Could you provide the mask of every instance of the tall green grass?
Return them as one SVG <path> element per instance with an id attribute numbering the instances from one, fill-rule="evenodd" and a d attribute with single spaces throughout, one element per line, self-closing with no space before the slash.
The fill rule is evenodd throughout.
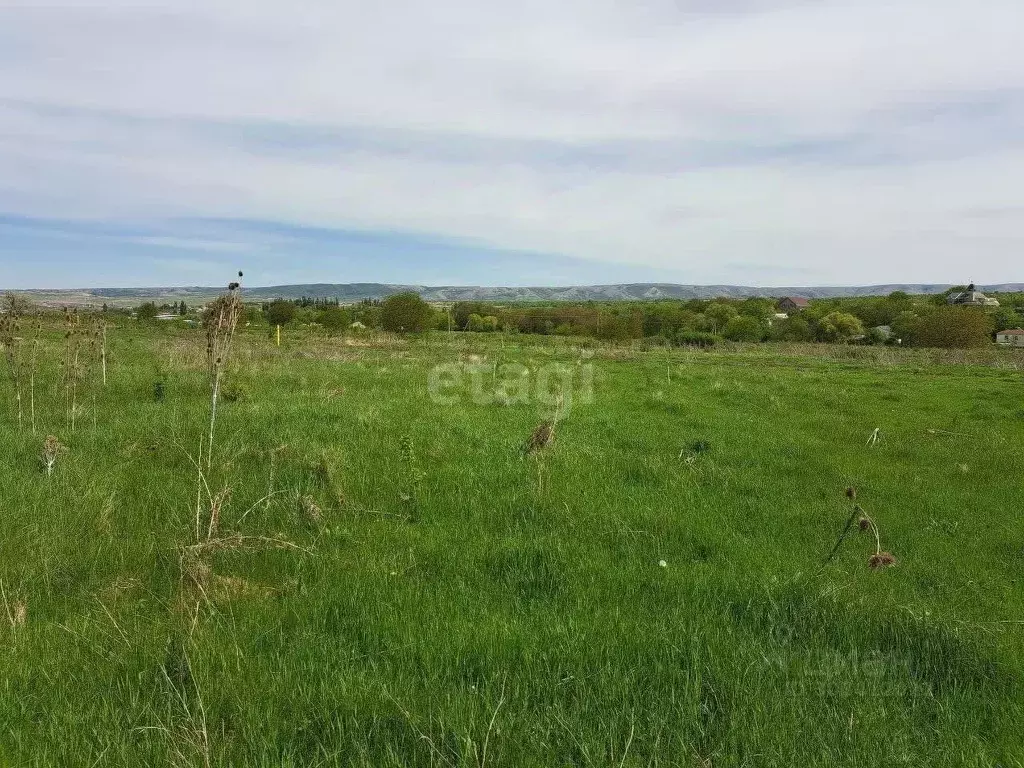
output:
<path id="1" fill-rule="evenodd" d="M 40 350 L 36 435 L 18 429 L 8 401 L 0 416 L 0 575 L 8 598 L 28 608 L 23 625 L 0 616 L 0 762 L 13 765 L 710 766 L 833 765 L 1012 766 L 1024 764 L 1023 530 L 1019 518 L 1024 436 L 1024 385 L 1010 355 L 999 366 L 943 365 L 914 354 L 830 361 L 792 350 L 784 354 L 591 348 L 585 361 L 572 341 L 462 336 L 350 343 L 291 332 L 280 349 L 257 330 L 238 337 L 220 406 L 211 490 L 231 490 L 220 530 L 287 541 L 300 548 L 229 549 L 210 557 L 219 585 L 194 613 L 181 571 L 180 548 L 194 542 L 195 456 L 208 426 L 209 390 L 201 331 L 128 325 L 108 331 L 108 385 L 83 403 L 74 434 L 65 429 L 56 328 Z M 482 363 L 594 365 L 594 402 L 573 404 L 559 424 L 555 443 L 524 458 L 521 445 L 551 409 L 540 403 L 437 405 L 428 394 L 429 370 L 470 356 Z M 853 484 L 900 564 L 879 573 L 866 567 L 874 542 L 855 537 L 822 566 L 849 513 L 845 487 Z M 68 447 L 48 479 L 37 457 L 51 432 Z M 411 510 L 409 455 L 419 475 Z M 878 426 L 880 445 L 864 444 Z M 310 517 L 307 496 L 322 514 Z"/>

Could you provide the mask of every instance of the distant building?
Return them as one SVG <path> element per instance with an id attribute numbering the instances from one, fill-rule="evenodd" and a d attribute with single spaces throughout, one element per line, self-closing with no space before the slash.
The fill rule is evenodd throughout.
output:
<path id="1" fill-rule="evenodd" d="M 973 283 L 968 286 L 967 291 L 961 292 L 955 292 L 950 294 L 947 299 L 947 303 L 951 305 L 989 307 L 999 307 L 999 302 L 995 299 L 989 298 L 984 294 L 976 290 Z"/>
<path id="2" fill-rule="evenodd" d="M 808 299 L 801 297 L 784 297 L 777 302 L 778 309 L 782 312 L 800 311 L 807 308 L 810 303 Z"/>
<path id="3" fill-rule="evenodd" d="M 1011 329 L 997 332 L 996 337 L 996 343 L 1002 345 L 1017 347 L 1024 347 L 1024 330 L 1020 329 Z"/>
<path id="4" fill-rule="evenodd" d="M 154 319 L 160 321 L 173 321 L 180 320 L 181 316 L 177 314 L 173 313 L 163 313 L 155 316 Z"/>

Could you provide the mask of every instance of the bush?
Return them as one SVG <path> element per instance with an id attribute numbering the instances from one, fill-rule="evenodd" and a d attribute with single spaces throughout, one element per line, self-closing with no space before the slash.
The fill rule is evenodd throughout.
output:
<path id="1" fill-rule="evenodd" d="M 296 311 L 296 307 L 294 303 L 289 301 L 279 300 L 271 303 L 268 308 L 266 314 L 267 319 L 271 326 L 281 325 L 285 325 L 292 321 L 295 317 Z"/>
<path id="2" fill-rule="evenodd" d="M 954 306 L 949 306 L 936 309 L 919 320 L 914 339 L 915 346 L 950 348 L 967 348 L 988 346 L 991 342 L 994 325 L 992 318 L 981 308 Z"/>
<path id="3" fill-rule="evenodd" d="M 136 308 L 136 315 L 137 319 L 142 321 L 151 320 L 155 318 L 159 312 L 157 307 L 154 302 L 146 302 Z"/>
<path id="4" fill-rule="evenodd" d="M 331 306 L 322 310 L 317 317 L 317 323 L 330 333 L 333 334 L 341 331 L 348 327 L 351 323 L 351 319 L 349 313 L 345 310 L 337 306 Z"/>
<path id="5" fill-rule="evenodd" d="M 392 332 L 421 333 L 430 327 L 434 310 L 417 294 L 413 292 L 406 292 L 393 295 L 383 303 L 381 314 L 381 323 L 384 329 Z"/>
<path id="6" fill-rule="evenodd" d="M 676 337 L 676 343 L 680 346 L 691 346 L 703 348 L 711 348 L 716 344 L 717 338 L 714 334 L 698 331 L 684 331 L 679 332 Z"/>
<path id="7" fill-rule="evenodd" d="M 828 342 L 845 342 L 864 334 L 864 328 L 861 320 L 852 314 L 835 311 L 826 315 L 818 321 L 818 336 L 820 340 Z"/>
<path id="8" fill-rule="evenodd" d="M 807 319 L 799 315 L 780 320 L 774 323 L 771 330 L 771 338 L 776 341 L 797 342 L 804 342 L 813 340 L 814 334 Z"/>
<path id="9" fill-rule="evenodd" d="M 758 342 L 763 340 L 764 332 L 762 325 L 758 320 L 750 316 L 740 315 L 729 319 L 725 325 L 722 336 L 730 340 L 740 342 Z"/>

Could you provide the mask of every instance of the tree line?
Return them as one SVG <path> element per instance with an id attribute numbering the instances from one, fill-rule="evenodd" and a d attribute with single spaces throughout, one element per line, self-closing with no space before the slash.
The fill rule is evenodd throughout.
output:
<path id="1" fill-rule="evenodd" d="M 278 300 L 262 304 L 262 316 L 272 325 L 317 324 L 334 333 L 353 327 L 376 328 L 401 333 L 421 333 L 428 330 L 489 333 L 514 333 L 587 337 L 612 341 L 647 339 L 668 345 L 711 346 L 723 339 L 740 342 L 807 342 L 885 344 L 930 347 L 973 347 L 991 344 L 995 331 L 1024 326 L 1024 294 L 1002 294 L 1000 308 L 949 306 L 947 297 L 955 288 L 941 294 L 914 296 L 898 291 L 885 296 L 811 300 L 809 306 L 797 312 L 781 313 L 775 298 L 667 300 L 622 302 L 496 303 L 469 300 L 442 306 L 430 305 L 414 293 L 397 294 L 382 301 L 369 299 L 345 307 L 335 300 Z"/>
<path id="2" fill-rule="evenodd" d="M 342 305 L 337 299 L 301 297 L 246 305 L 242 322 L 274 325 L 318 325 L 331 334 L 362 329 L 381 329 L 398 333 L 421 333 L 431 330 L 455 332 L 512 333 L 586 337 L 610 341 L 649 340 L 660 344 L 708 347 L 724 340 L 739 342 L 801 342 L 891 344 L 906 346 L 961 348 L 989 345 L 996 331 L 1024 326 L 1024 293 L 997 295 L 1000 307 L 973 307 L 950 305 L 946 299 L 955 288 L 940 294 L 911 296 L 898 290 L 886 296 L 820 299 L 812 300 L 807 307 L 797 312 L 780 313 L 777 300 L 771 298 L 667 300 L 617 302 L 499 303 L 466 300 L 448 305 L 431 305 L 413 292 L 396 294 L 383 300 L 367 299 L 352 305 Z M 144 320 L 165 312 L 187 315 L 185 302 L 159 305 L 149 302 L 136 308 L 136 316 Z"/>

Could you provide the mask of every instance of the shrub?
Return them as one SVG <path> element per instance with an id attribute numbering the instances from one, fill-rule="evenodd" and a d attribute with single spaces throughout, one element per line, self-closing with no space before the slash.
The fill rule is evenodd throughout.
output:
<path id="1" fill-rule="evenodd" d="M 282 300 L 278 300 L 271 303 L 266 312 L 266 316 L 271 326 L 282 325 L 286 325 L 294 319 L 296 314 L 296 307 L 293 302 Z"/>
<path id="2" fill-rule="evenodd" d="M 760 322 L 752 316 L 738 315 L 728 320 L 723 330 L 723 336 L 731 341 L 758 342 L 762 340 L 764 336 L 764 331 Z"/>
<path id="3" fill-rule="evenodd" d="M 381 315 L 381 322 L 384 329 L 393 332 L 420 333 L 430 327 L 433 314 L 433 309 L 420 296 L 413 292 L 406 292 L 393 295 L 383 303 Z"/>
<path id="4" fill-rule="evenodd" d="M 992 318 L 980 308 L 956 306 L 949 306 L 936 309 L 921 319 L 917 326 L 914 342 L 916 346 L 948 348 L 967 348 L 987 346 L 992 340 L 991 336 L 994 326 Z"/>
<path id="5" fill-rule="evenodd" d="M 799 315 L 796 315 L 783 320 L 780 320 L 773 324 L 771 331 L 771 338 L 777 341 L 800 342 L 811 341 L 814 336 L 813 332 L 807 319 Z"/>
<path id="6" fill-rule="evenodd" d="M 717 342 L 717 338 L 714 334 L 698 331 L 684 331 L 679 332 L 676 336 L 676 343 L 681 346 L 693 346 L 703 348 L 709 348 L 714 346 Z"/>
<path id="7" fill-rule="evenodd" d="M 861 320 L 852 314 L 835 311 L 826 315 L 818 321 L 818 336 L 820 340 L 830 342 L 844 342 L 864 334 L 864 328 Z"/>
<path id="8" fill-rule="evenodd" d="M 151 320 L 155 318 L 159 312 L 155 302 L 146 302 L 136 308 L 136 318 L 141 321 Z"/>
<path id="9" fill-rule="evenodd" d="M 336 333 L 348 327 L 351 323 L 351 317 L 347 311 L 337 306 L 331 306 L 322 310 L 317 317 L 317 322 L 330 333 Z"/>

